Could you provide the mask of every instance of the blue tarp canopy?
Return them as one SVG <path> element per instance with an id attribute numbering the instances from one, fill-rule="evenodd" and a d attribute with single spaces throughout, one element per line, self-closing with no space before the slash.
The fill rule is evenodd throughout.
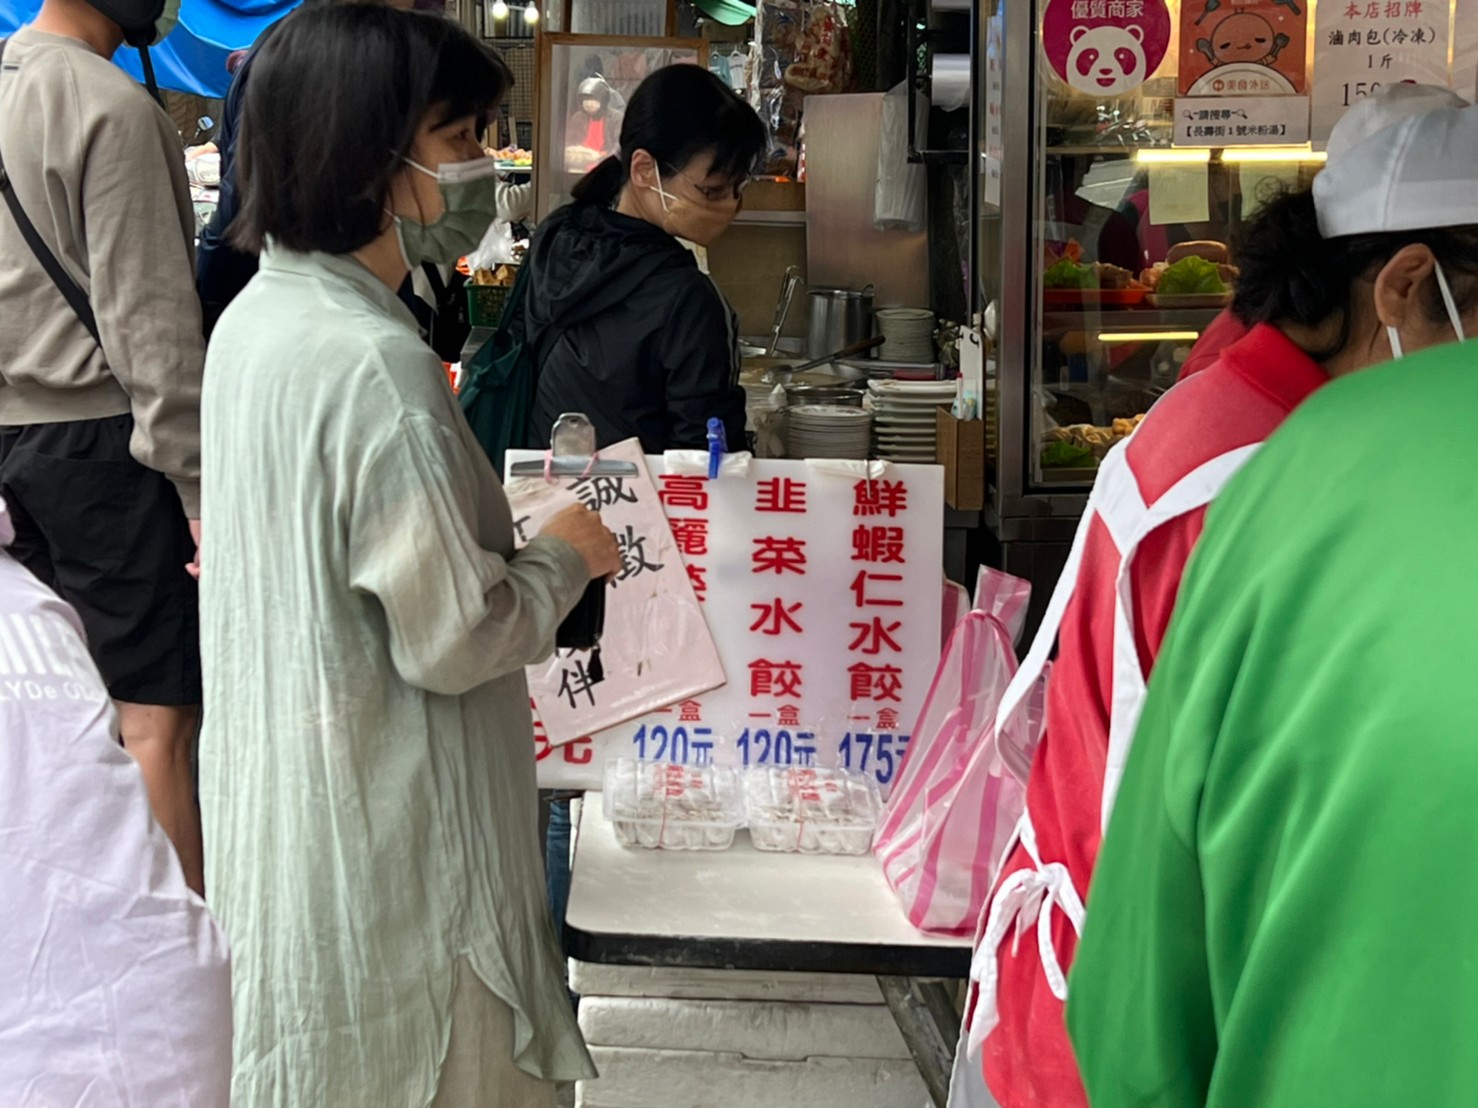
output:
<path id="1" fill-rule="evenodd" d="M 231 80 L 224 63 L 231 52 L 250 46 L 265 28 L 295 8 L 301 0 L 181 0 L 180 21 L 175 30 L 161 43 L 150 49 L 160 87 L 210 97 L 223 97 Z M 0 0 L 0 38 L 31 21 L 39 10 L 42 0 Z M 142 81 L 142 70 L 137 50 L 124 46 L 115 57 L 121 67 Z"/>

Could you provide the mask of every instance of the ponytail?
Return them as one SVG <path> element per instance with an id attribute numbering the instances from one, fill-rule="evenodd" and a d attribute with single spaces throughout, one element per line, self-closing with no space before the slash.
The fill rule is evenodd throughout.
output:
<path id="1" fill-rule="evenodd" d="M 585 174 L 573 187 L 571 195 L 577 204 L 610 207 L 616 203 L 626 182 L 627 172 L 620 157 L 613 155 L 606 158 Z"/>
<path id="2" fill-rule="evenodd" d="M 643 80 L 625 106 L 619 142 L 619 151 L 592 168 L 574 187 L 571 194 L 578 205 L 615 206 L 628 180 L 632 155 L 644 149 L 665 173 L 679 171 L 698 155 L 711 154 L 708 172 L 739 185 L 751 175 L 767 143 L 765 128 L 753 108 L 706 68 L 695 64 L 675 64 L 654 71 Z"/>

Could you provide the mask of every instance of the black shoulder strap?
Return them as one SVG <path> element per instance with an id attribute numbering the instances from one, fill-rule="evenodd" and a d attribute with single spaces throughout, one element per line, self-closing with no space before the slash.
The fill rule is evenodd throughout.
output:
<path id="1" fill-rule="evenodd" d="M 101 343 L 94 314 L 87 296 L 67 272 L 41 237 L 21 205 L 12 186 L 0 152 L 0 191 L 27 245 L 95 341 Z M 0 63 L 2 63 L 7 40 L 0 39 Z"/>

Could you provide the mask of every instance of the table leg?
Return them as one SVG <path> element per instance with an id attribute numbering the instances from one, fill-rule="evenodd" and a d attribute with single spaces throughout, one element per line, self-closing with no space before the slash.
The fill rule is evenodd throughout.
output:
<path id="1" fill-rule="evenodd" d="M 936 1108 L 945 1108 L 948 1098 L 954 1051 L 958 1039 L 960 1015 L 955 1009 L 948 985 L 944 981 L 879 975 L 876 980 Z"/>

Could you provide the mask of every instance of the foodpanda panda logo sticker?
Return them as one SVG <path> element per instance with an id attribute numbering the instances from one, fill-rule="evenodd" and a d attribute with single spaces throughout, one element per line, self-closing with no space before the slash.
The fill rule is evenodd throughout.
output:
<path id="1" fill-rule="evenodd" d="M 1044 15 L 1043 46 L 1049 66 L 1058 79 L 1075 90 L 1101 99 L 1121 96 L 1137 89 L 1158 69 L 1168 50 L 1171 36 L 1171 17 L 1164 0 L 1050 0 Z"/>

